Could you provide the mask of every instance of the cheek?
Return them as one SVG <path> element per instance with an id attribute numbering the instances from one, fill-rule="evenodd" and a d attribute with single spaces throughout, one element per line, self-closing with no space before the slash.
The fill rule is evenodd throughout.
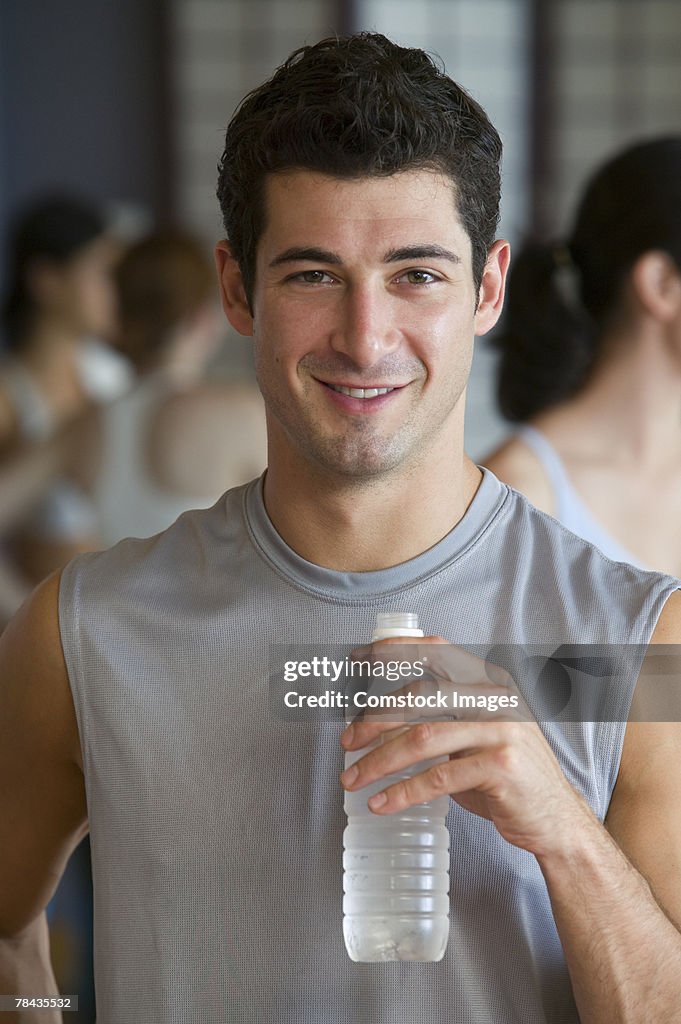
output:
<path id="1" fill-rule="evenodd" d="M 298 294 L 282 289 L 272 288 L 266 291 L 256 309 L 256 318 L 261 328 L 269 334 L 285 339 L 290 343 L 313 345 L 319 338 L 335 328 L 343 318 L 343 306 L 339 295 L 332 291 L 303 294 Z"/>
<path id="2" fill-rule="evenodd" d="M 273 339 L 266 329 L 266 325 L 259 320 L 254 326 L 252 337 L 254 367 L 258 381 L 265 385 L 280 374 L 281 352 L 281 338 Z"/>
<path id="3" fill-rule="evenodd" d="M 436 310 L 429 310 L 428 315 L 416 316 L 409 327 L 405 326 L 413 345 L 418 347 L 424 357 L 440 361 L 455 361 L 472 349 L 474 336 L 473 317 L 458 314 L 449 307 Z"/>
<path id="4" fill-rule="evenodd" d="M 267 307 L 267 312 L 257 311 L 253 323 L 252 336 L 255 362 L 263 369 L 269 367 L 276 368 L 278 372 L 295 367 L 299 361 L 312 346 L 312 339 L 316 336 L 313 318 L 309 316 L 305 317 L 300 310 L 292 309 L 290 304 L 277 306 L 273 303 Z"/>

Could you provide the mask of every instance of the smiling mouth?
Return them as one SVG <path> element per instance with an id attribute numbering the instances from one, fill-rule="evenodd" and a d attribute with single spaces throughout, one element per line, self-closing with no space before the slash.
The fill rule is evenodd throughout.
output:
<path id="1" fill-rule="evenodd" d="M 369 399 L 384 395 L 397 389 L 393 387 L 369 388 L 354 388 L 327 383 L 326 386 L 337 392 L 353 398 L 364 399 Z"/>

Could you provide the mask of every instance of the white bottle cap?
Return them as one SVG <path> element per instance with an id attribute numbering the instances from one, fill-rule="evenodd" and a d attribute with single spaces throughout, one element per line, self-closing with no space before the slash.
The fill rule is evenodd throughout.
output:
<path id="1" fill-rule="evenodd" d="M 418 614 L 407 612 L 390 612 L 388 613 L 378 613 L 376 621 L 376 630 L 393 629 L 403 628 L 410 629 L 418 629 Z"/>
<path id="2" fill-rule="evenodd" d="M 403 636 L 408 637 L 423 637 L 423 631 L 418 628 L 418 617 L 415 613 L 395 612 L 391 613 L 378 613 L 376 624 L 372 637 L 372 642 L 385 639 Z"/>

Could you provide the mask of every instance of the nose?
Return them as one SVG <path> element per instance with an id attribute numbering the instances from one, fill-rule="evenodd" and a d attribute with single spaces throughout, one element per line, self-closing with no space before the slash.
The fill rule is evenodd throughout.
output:
<path id="1" fill-rule="evenodd" d="M 394 315 L 390 297 L 378 283 L 363 283 L 349 286 L 342 299 L 340 313 L 331 341 L 334 351 L 344 354 L 359 368 L 370 368 L 400 346 L 400 331 L 393 321 Z"/>

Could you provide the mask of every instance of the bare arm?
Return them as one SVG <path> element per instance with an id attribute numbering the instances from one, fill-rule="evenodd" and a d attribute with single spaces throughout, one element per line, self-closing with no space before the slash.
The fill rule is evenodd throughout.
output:
<path id="1" fill-rule="evenodd" d="M 671 1024 L 681 1019 L 681 815 L 681 716 L 674 722 L 631 722 L 627 729 L 619 777 L 604 827 L 569 783 L 536 724 L 530 721 L 486 722 L 425 722 L 406 729 L 365 755 L 342 778 L 345 788 L 354 790 L 412 764 L 449 753 L 451 759 L 388 788 L 368 802 L 377 814 L 391 813 L 447 793 L 467 809 L 491 820 L 506 840 L 534 854 L 544 876 L 565 955 L 582 1024 Z M 652 643 L 675 643 L 681 641 L 681 592 L 667 601 Z M 360 749 L 393 726 L 367 717 L 344 731 L 345 749 Z"/>
<path id="2" fill-rule="evenodd" d="M 583 1024 L 604 1020 L 625 1024 L 676 1022 L 681 1017 L 681 815 L 681 725 L 677 722 L 639 721 L 628 724 L 619 777 L 606 820 L 608 835 L 595 823 L 575 834 L 573 842 L 561 855 L 539 860 L 548 885 Z M 670 597 L 653 637 L 653 644 L 678 642 L 681 638 L 681 592 Z"/>
<path id="3" fill-rule="evenodd" d="M 586 823 L 562 853 L 538 860 L 546 880 L 582 1023 L 608 1021 L 614 1024 L 673 1024 L 681 1012 L 681 953 L 679 879 L 681 844 L 678 809 L 681 792 L 677 779 L 660 782 L 659 762 L 638 787 L 631 788 L 626 780 L 629 769 L 625 767 L 607 821 L 609 836 L 595 823 Z M 659 728 L 665 752 L 670 758 L 663 768 L 668 777 L 680 762 L 681 748 L 678 724 L 649 723 L 628 740 L 627 762 L 655 749 L 650 742 Z"/>
<path id="4" fill-rule="evenodd" d="M 41 586 L 0 637 L 0 879 L 0 991 L 4 994 L 55 994 L 56 988 L 49 958 L 43 911 L 54 892 L 71 852 L 87 831 L 86 805 L 77 725 L 61 648 L 57 620 L 58 577 L 54 576 Z M 59 1013 L 51 1017 L 42 1011 L 34 1017 L 37 1021 L 61 1020 Z M 30 1010 L 14 1020 L 31 1022 Z"/>

